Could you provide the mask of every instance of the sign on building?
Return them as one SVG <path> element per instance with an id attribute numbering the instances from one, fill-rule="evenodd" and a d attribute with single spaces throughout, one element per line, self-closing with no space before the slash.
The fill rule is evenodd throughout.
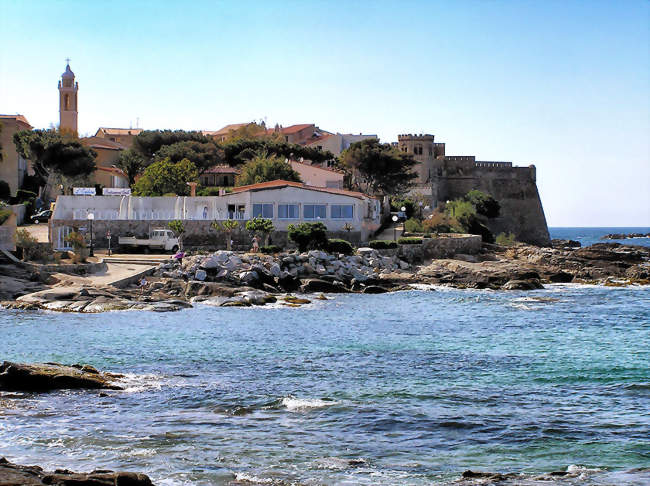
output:
<path id="1" fill-rule="evenodd" d="M 74 187 L 73 190 L 73 195 L 83 195 L 92 196 L 96 195 L 96 189 L 93 187 Z"/>
<path id="2" fill-rule="evenodd" d="M 131 189 L 129 188 L 103 188 L 102 192 L 104 196 L 127 196 L 131 195 Z"/>

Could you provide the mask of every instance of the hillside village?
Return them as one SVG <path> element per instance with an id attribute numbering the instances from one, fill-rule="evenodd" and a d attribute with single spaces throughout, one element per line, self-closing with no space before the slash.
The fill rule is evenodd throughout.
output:
<path id="1" fill-rule="evenodd" d="M 396 238 L 406 232 L 419 236 L 453 232 L 481 234 L 486 242 L 498 235 L 538 245 L 551 243 L 541 202 L 537 191 L 535 166 L 516 167 L 510 162 L 477 160 L 475 156 L 447 155 L 446 146 L 429 134 L 403 134 L 395 142 L 381 143 L 375 134 L 345 134 L 323 129 L 314 123 L 267 127 L 264 122 L 232 123 L 218 130 L 181 131 L 99 127 L 93 136 L 78 137 L 78 82 L 68 63 L 58 83 L 60 118 L 58 130 L 33 130 L 25 115 L 0 115 L 1 131 L 0 197 L 13 204 L 14 216 L 5 218 L 5 226 L 28 221 L 32 213 L 52 208 L 48 223 L 48 240 L 53 250 L 72 250 L 71 234 L 81 232 L 97 249 L 110 246 L 110 235 L 146 237 L 156 228 L 168 228 L 171 221 L 181 221 L 184 244 L 191 247 L 234 245 L 245 249 L 250 243 L 250 232 L 244 231 L 247 222 L 258 219 L 271 220 L 273 231 L 268 235 L 276 245 L 290 245 L 289 229 L 303 223 L 323 223 L 330 238 L 339 238 L 356 245 L 378 238 Z M 223 231 L 217 236 L 214 229 L 223 221 L 236 221 L 240 231 Z M 498 209 L 489 214 L 480 208 L 490 202 Z M 94 235 L 88 235 L 88 220 L 94 227 Z"/>

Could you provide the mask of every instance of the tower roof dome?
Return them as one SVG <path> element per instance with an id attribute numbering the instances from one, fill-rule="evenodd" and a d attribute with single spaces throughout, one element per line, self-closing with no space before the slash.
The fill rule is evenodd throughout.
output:
<path id="1" fill-rule="evenodd" d="M 75 75 L 74 74 L 71 70 L 69 64 L 68 65 L 67 63 L 65 72 L 62 74 L 62 78 L 74 78 Z"/>

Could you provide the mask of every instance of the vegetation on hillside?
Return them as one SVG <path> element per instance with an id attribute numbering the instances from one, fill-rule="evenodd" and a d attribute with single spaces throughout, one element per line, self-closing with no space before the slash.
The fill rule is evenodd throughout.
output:
<path id="1" fill-rule="evenodd" d="M 289 181 L 302 182 L 299 174 L 293 170 L 290 164 L 286 163 L 284 159 L 276 156 L 270 156 L 266 154 L 258 155 L 242 166 L 241 172 L 236 179 L 236 185 L 241 186 L 271 181 L 279 179 Z"/>
<path id="2" fill-rule="evenodd" d="M 382 144 L 376 139 L 367 139 L 353 144 L 340 155 L 340 166 L 347 172 L 351 187 L 369 194 L 382 194 L 391 195 L 402 194 L 408 190 L 417 176 L 412 170 L 417 163 L 411 155 L 400 151 L 389 144 Z"/>
<path id="3" fill-rule="evenodd" d="M 147 167 L 142 175 L 135 184 L 133 193 L 137 196 L 161 196 L 165 194 L 172 193 L 181 196 L 187 196 L 190 192 L 190 187 L 186 184 L 189 182 L 196 182 L 198 179 L 198 171 L 195 166 L 191 161 L 184 159 L 177 163 L 173 163 L 168 159 L 164 159 L 153 163 Z"/>

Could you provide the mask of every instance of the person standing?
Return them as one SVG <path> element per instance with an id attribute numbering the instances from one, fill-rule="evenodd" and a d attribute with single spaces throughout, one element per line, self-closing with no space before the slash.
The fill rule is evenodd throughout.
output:
<path id="1" fill-rule="evenodd" d="M 259 241 L 257 235 L 255 235 L 252 240 L 252 252 L 255 253 L 259 252 Z"/>

